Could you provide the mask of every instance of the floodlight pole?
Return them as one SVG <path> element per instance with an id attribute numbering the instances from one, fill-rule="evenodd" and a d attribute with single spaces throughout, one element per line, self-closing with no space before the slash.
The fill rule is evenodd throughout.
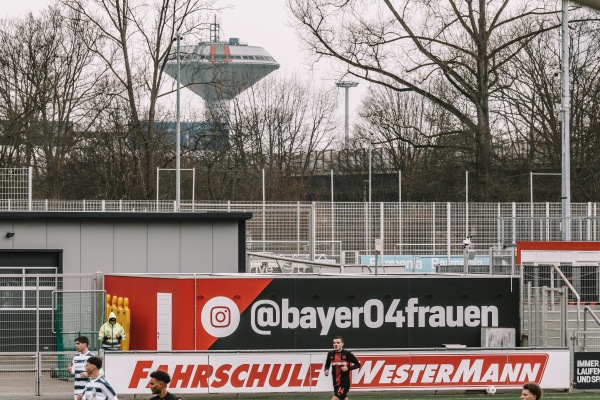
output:
<path id="1" fill-rule="evenodd" d="M 372 137 L 372 132 L 370 129 L 369 134 L 369 138 L 368 159 L 368 184 L 369 188 L 368 199 L 369 206 L 370 208 L 372 197 L 372 142 L 373 138 Z"/>
<path id="2" fill-rule="evenodd" d="M 571 217 L 570 170 L 570 134 L 569 130 L 570 104 L 569 69 L 569 38 L 568 15 L 568 0 L 562 0 L 562 102 L 561 106 L 562 120 L 562 186 L 561 194 L 562 212 L 561 240 L 566 241 L 571 241 Z"/>
<path id="3" fill-rule="evenodd" d="M 176 211 L 180 211 L 181 191 L 181 164 L 180 155 L 181 151 L 180 118 L 180 41 L 181 37 L 179 31 L 176 34 L 176 39 L 177 43 L 176 45 L 177 67 L 177 79 L 176 98 L 177 96 L 176 105 Z"/>
<path id="4" fill-rule="evenodd" d="M 339 81 L 335 83 L 337 87 L 341 87 L 345 89 L 345 130 L 344 145 L 344 149 L 349 149 L 349 88 L 358 86 L 358 82 L 352 81 Z"/>

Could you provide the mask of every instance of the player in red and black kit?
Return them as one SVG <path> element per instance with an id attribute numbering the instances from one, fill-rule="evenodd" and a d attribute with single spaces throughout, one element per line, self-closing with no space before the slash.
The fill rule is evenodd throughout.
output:
<path id="1" fill-rule="evenodd" d="M 334 351 L 328 352 L 325 367 L 325 375 L 328 376 L 330 367 L 333 369 L 332 374 L 334 390 L 334 394 L 331 400 L 345 400 L 349 391 L 351 382 L 350 371 L 360 367 L 360 363 L 351 352 L 343 349 L 344 344 L 342 336 L 335 336 L 333 340 Z"/>

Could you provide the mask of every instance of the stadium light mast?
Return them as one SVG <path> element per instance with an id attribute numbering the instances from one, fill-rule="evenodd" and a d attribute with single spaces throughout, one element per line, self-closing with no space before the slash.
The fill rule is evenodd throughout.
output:
<path id="1" fill-rule="evenodd" d="M 180 44 L 181 36 L 178 30 L 175 37 L 176 42 L 177 73 L 176 103 L 176 203 L 175 205 L 176 211 L 180 211 L 181 191 L 181 164 L 180 155 L 181 151 L 180 116 L 180 74 L 181 70 L 180 65 Z"/>
<path id="2" fill-rule="evenodd" d="M 350 88 L 358 86 L 358 82 L 352 81 L 339 81 L 335 83 L 337 87 L 345 88 L 345 132 L 344 149 L 349 149 L 349 90 Z"/>

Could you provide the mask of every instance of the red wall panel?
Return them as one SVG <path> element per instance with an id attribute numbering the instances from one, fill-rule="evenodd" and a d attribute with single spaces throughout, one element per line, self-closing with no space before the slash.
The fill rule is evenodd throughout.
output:
<path id="1" fill-rule="evenodd" d="M 172 293 L 173 324 L 172 331 L 172 350 L 187 350 L 194 349 L 194 279 L 133 277 L 127 276 L 105 276 L 105 289 L 108 294 L 129 298 L 129 307 L 131 311 L 130 350 L 156 350 L 157 344 L 157 293 Z"/>

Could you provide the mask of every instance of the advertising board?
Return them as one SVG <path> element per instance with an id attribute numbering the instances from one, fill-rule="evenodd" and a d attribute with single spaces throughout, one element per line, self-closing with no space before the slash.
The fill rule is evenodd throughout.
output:
<path id="1" fill-rule="evenodd" d="M 579 389 L 600 389 L 600 352 L 575 352 L 573 358 L 574 373 L 573 378 L 574 388 Z"/>
<path id="2" fill-rule="evenodd" d="M 442 347 L 446 344 L 461 344 L 470 347 L 481 347 L 481 327 L 503 327 L 519 329 L 519 305 L 518 281 L 507 278 L 462 278 L 436 277 L 417 279 L 371 279 L 341 278 L 329 279 L 321 277 L 313 278 L 229 281 L 199 280 L 197 290 L 199 294 L 197 306 L 198 318 L 197 349 L 225 350 L 234 349 L 308 349 L 321 348 L 329 344 L 333 335 L 342 335 L 348 344 L 356 348 L 413 348 Z"/>
<path id="3" fill-rule="evenodd" d="M 259 350 L 284 349 L 297 350 L 318 349 L 329 346 L 334 335 L 342 335 L 350 347 L 381 349 L 443 347 L 447 344 L 458 344 L 470 347 L 481 347 L 481 328 L 510 328 L 519 333 L 519 280 L 506 276 L 417 276 L 411 275 L 368 277 L 313 276 L 309 277 L 285 276 L 210 277 L 194 278 L 105 276 L 105 286 L 108 293 L 121 293 L 128 298 L 131 311 L 131 350 L 157 350 L 158 324 L 177 327 L 169 331 L 168 350 Z M 173 302 L 168 305 L 171 312 L 157 312 L 165 306 L 156 302 L 165 294 L 170 294 Z M 165 334 L 160 332 L 162 342 Z"/>
<path id="4" fill-rule="evenodd" d="M 322 352 L 238 353 L 175 353 L 171 354 L 151 353 L 106 353 L 105 369 L 107 378 L 119 394 L 148 394 L 149 373 L 158 369 L 168 372 L 173 377 L 168 390 L 174 393 L 263 393 L 286 392 L 327 392 L 333 389 L 331 376 L 324 376 L 323 365 L 327 354 Z M 482 390 L 491 385 L 499 389 L 519 389 L 526 382 L 537 382 L 545 389 L 567 389 L 570 383 L 569 364 L 569 350 L 539 350 L 470 351 L 418 351 L 354 352 L 362 367 L 352 372 L 352 391 L 403 390 Z"/>
<path id="5" fill-rule="evenodd" d="M 432 256 L 402 255 L 385 255 L 381 256 L 369 255 L 360 256 L 360 265 L 373 266 L 377 265 L 387 267 L 404 267 L 405 273 L 435 273 L 438 266 L 445 266 L 449 265 L 460 266 L 464 265 L 464 257 Z M 489 256 L 476 255 L 473 259 L 467 260 L 469 266 L 482 265 L 489 265 Z"/>

